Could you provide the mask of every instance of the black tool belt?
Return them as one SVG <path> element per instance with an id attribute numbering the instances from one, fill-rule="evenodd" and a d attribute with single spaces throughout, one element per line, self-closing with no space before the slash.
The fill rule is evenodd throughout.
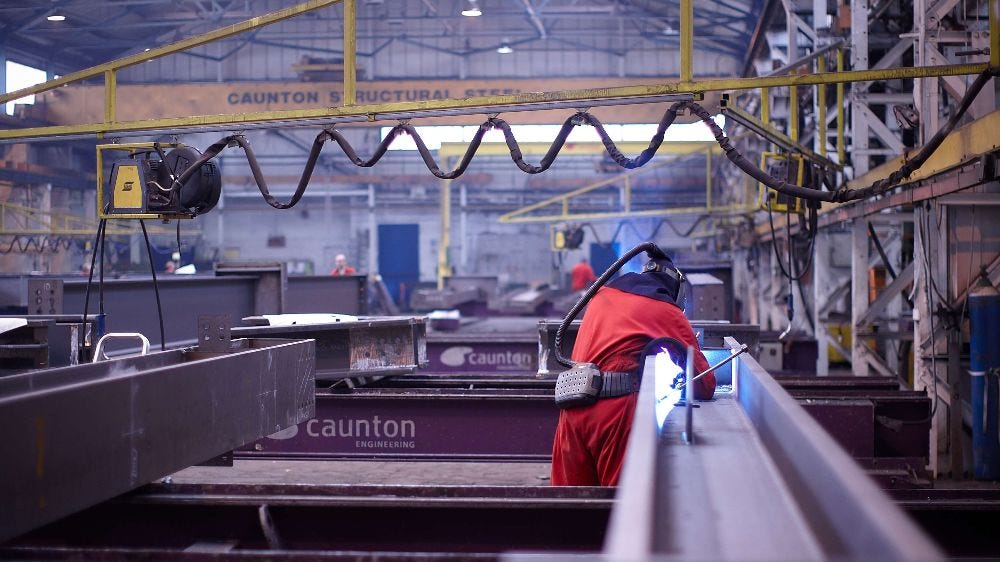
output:
<path id="1" fill-rule="evenodd" d="M 640 378 L 636 372 L 602 372 L 602 383 L 598 398 L 609 398 L 622 396 L 639 391 Z"/>

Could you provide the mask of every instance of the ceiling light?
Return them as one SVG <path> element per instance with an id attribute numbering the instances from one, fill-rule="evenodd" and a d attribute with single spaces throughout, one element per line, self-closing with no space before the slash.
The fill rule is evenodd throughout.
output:
<path id="1" fill-rule="evenodd" d="M 509 54 L 513 52 L 512 47 L 505 41 L 500 44 L 500 45 L 497 49 L 497 53 L 504 54 Z"/>
<path id="2" fill-rule="evenodd" d="M 476 0 L 468 0 L 468 4 L 467 8 L 462 11 L 461 15 L 469 17 L 477 17 L 482 15 L 482 12 L 477 4 Z"/>
<path id="3" fill-rule="evenodd" d="M 66 16 L 65 15 L 57 14 L 51 14 L 46 17 L 47 21 L 60 22 L 66 20 Z"/>

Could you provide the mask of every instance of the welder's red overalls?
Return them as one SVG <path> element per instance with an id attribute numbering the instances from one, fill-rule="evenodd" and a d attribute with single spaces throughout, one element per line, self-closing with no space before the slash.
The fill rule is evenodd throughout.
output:
<path id="1" fill-rule="evenodd" d="M 695 348 L 694 371 L 699 374 L 710 367 L 700 350 L 693 329 L 679 307 L 669 302 L 615 288 L 613 283 L 599 290 L 588 305 L 572 354 L 572 360 L 595 363 L 602 371 L 630 372 L 638 369 L 639 355 L 651 340 L 662 337 L 670 337 Z M 561 410 L 553 442 L 551 485 L 612 486 L 618 483 L 636 404 L 637 392 L 623 396 L 599 399 L 594 405 Z M 713 372 L 695 382 L 694 395 L 696 399 L 709 400 L 714 394 L 716 383 Z"/>

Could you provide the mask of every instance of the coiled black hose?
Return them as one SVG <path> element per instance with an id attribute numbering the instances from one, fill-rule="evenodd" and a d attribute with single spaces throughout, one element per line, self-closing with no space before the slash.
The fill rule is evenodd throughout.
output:
<path id="1" fill-rule="evenodd" d="M 955 128 L 974 100 L 993 75 L 993 70 L 986 70 L 970 85 L 957 110 L 946 123 L 917 154 L 888 176 L 864 188 L 852 190 L 843 187 L 834 191 L 826 191 L 798 185 L 772 176 L 745 157 L 732 143 L 705 108 L 691 100 L 673 103 L 664 114 L 647 148 L 633 159 L 623 154 L 597 118 L 585 112 L 578 112 L 565 120 L 557 136 L 538 165 L 526 162 L 509 124 L 499 117 L 490 117 L 479 127 L 457 167 L 449 172 L 441 170 L 432 154 L 414 127 L 407 123 L 401 123 L 392 128 L 369 159 L 362 159 L 343 135 L 334 128 L 324 129 L 315 139 L 296 190 L 288 202 L 280 202 L 271 195 L 259 164 L 248 141 L 241 135 L 228 136 L 213 144 L 172 183 L 171 189 L 178 189 L 203 165 L 229 146 L 236 145 L 243 149 L 255 181 L 266 202 L 274 208 L 286 209 L 295 205 L 305 192 L 324 143 L 334 139 L 353 164 L 360 167 L 371 167 L 385 155 L 393 141 L 403 133 L 411 136 L 425 165 L 432 174 L 441 179 L 455 179 L 464 173 L 487 132 L 492 129 L 501 129 L 513 161 L 525 173 L 536 174 L 547 170 L 555 160 L 574 127 L 586 124 L 594 127 L 610 156 L 621 168 L 632 169 L 643 166 L 653 157 L 663 141 L 666 131 L 673 123 L 681 110 L 690 110 L 709 128 L 728 159 L 741 170 L 768 187 L 786 195 L 811 201 L 842 202 L 863 199 L 887 192 L 909 176 L 925 162 Z"/>

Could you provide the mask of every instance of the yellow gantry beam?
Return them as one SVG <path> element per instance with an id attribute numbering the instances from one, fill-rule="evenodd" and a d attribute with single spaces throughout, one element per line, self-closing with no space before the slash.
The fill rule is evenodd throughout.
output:
<path id="1" fill-rule="evenodd" d="M 680 0 L 680 70 L 679 74 L 681 82 L 688 82 L 693 80 L 693 37 L 694 33 L 693 14 L 693 0 Z"/>
<path id="2" fill-rule="evenodd" d="M 842 166 L 846 165 L 845 115 L 845 88 L 843 83 L 837 83 L 836 88 L 837 128 L 837 145 L 838 163 Z M 838 74 L 843 72 L 844 64 L 844 53 L 842 49 L 836 50 L 836 69 Z"/>
<path id="3" fill-rule="evenodd" d="M 759 210 L 759 206 L 751 205 L 729 205 L 709 208 L 704 206 L 681 207 L 634 211 L 618 211 L 591 213 L 571 213 L 565 212 L 560 214 L 540 215 L 534 215 L 508 220 L 503 222 L 514 224 L 531 223 L 547 223 L 571 220 L 577 221 L 600 220 L 624 218 L 703 214 L 709 214 L 717 216 L 741 215 Z"/>
<path id="4" fill-rule="evenodd" d="M 33 86 L 0 95 L 0 105 L 26 96 L 45 92 L 70 83 L 103 75 L 108 71 L 115 71 L 212 42 L 288 19 L 304 13 L 337 4 L 343 0 L 310 0 L 291 7 L 247 20 L 222 28 L 126 57 L 98 65 Z"/>
<path id="5" fill-rule="evenodd" d="M 907 183 L 924 180 L 973 160 L 983 155 L 1000 149 L 1000 140 L 995 132 L 1000 129 L 1000 110 L 996 110 L 968 124 L 955 130 L 945 138 L 941 144 L 922 166 L 911 173 L 906 179 Z M 886 178 L 893 172 L 900 168 L 904 162 L 918 152 L 921 147 L 917 147 L 873 169 L 864 175 L 848 182 L 848 188 L 855 189 L 865 187 L 875 182 Z"/>
<path id="6" fill-rule="evenodd" d="M 183 132 L 183 130 L 210 127 L 235 130 L 251 124 L 286 125 L 298 121 L 312 121 L 330 123 L 392 120 L 416 117 L 494 113 L 498 111 L 516 111 L 549 109 L 570 103 L 586 106 L 587 102 L 625 102 L 639 98 L 654 99 L 688 94 L 699 95 L 712 91 L 731 91 L 766 87 L 799 86 L 978 74 L 987 69 L 988 64 L 978 63 L 872 70 L 847 71 L 786 76 L 680 81 L 651 85 L 593 88 L 548 92 L 376 104 L 310 109 L 286 110 L 110 122 L 0 130 L 0 140 L 53 137 L 117 132 L 121 133 L 159 131 Z M 16 98 L 33 92 L 21 89 Z"/>
<path id="7" fill-rule="evenodd" d="M 826 86 L 821 85 L 817 87 L 817 95 L 818 117 L 817 121 L 819 142 L 818 144 L 819 156 L 827 157 L 826 141 L 827 143 L 827 125 L 826 121 L 827 115 L 827 111 Z M 817 60 L 817 68 L 820 70 L 826 70 L 826 59 L 824 55 L 820 55 Z"/>
<path id="8" fill-rule="evenodd" d="M 344 106 L 353 106 L 356 102 L 356 0 L 344 0 L 344 42 L 343 62 Z"/>

